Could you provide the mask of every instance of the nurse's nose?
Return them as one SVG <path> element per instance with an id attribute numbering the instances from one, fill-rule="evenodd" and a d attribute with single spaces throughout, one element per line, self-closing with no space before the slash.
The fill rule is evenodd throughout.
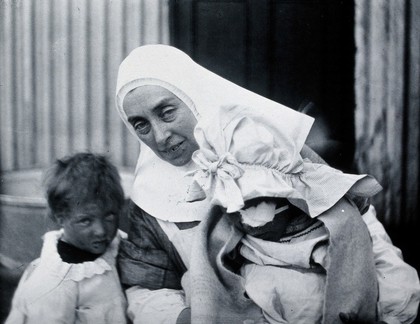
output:
<path id="1" fill-rule="evenodd" d="M 154 138 L 159 150 L 164 150 L 166 149 L 166 145 L 171 133 L 170 134 L 169 126 L 166 125 L 161 123 L 162 124 L 154 125 L 153 130 Z"/>

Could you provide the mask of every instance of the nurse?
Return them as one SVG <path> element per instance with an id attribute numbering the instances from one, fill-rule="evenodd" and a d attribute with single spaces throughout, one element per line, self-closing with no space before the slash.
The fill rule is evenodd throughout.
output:
<path id="1" fill-rule="evenodd" d="M 206 302 L 211 303 L 212 299 L 207 290 L 194 287 L 194 277 L 200 247 L 206 241 L 196 239 L 204 233 L 203 228 L 211 226 L 206 220 L 211 212 L 211 203 L 207 200 L 191 203 L 185 201 L 190 180 L 185 174 L 196 168 L 190 157 L 199 148 L 193 134 L 197 121 L 221 111 L 225 106 L 240 105 L 255 108 L 248 111 L 254 118 L 267 121 L 267 128 L 283 129 L 286 135 L 292 137 L 306 137 L 312 123 L 311 118 L 238 86 L 196 64 L 189 56 L 175 48 L 163 45 L 150 45 L 136 48 L 121 64 L 118 77 L 116 103 L 121 117 L 134 136 L 139 139 L 141 150 L 136 169 L 131 199 L 130 214 L 131 228 L 128 239 L 122 242 L 119 262 L 121 281 L 127 288 L 126 292 L 129 303 L 128 315 L 136 323 L 177 323 L 195 321 L 197 313 L 193 308 L 191 316 L 191 304 L 197 305 L 197 290 L 202 292 L 203 304 L 197 308 L 206 308 Z M 416 270 L 403 262 L 400 251 L 392 245 L 382 225 L 377 221 L 373 205 L 363 210 L 363 217 L 373 241 L 373 251 L 379 290 L 379 298 L 376 305 L 379 319 L 390 323 L 396 321 L 408 324 L 416 318 L 420 292 Z M 239 313 L 238 322 L 248 319 L 258 321 L 262 313 L 254 303 L 242 295 L 241 298 L 227 298 L 220 309 L 231 307 L 231 313 L 227 311 L 225 319 Z M 313 161 L 320 161 L 319 157 L 304 145 L 300 155 Z M 228 288 L 239 296 L 243 293 L 239 278 L 235 277 L 234 284 Z M 203 259 L 212 261 L 214 251 L 201 247 L 206 254 Z M 230 234 L 222 230 L 218 234 L 223 241 Z M 223 311 L 208 315 L 223 319 Z M 211 281 L 215 278 L 198 278 L 203 281 Z M 347 314 L 350 319 L 354 314 Z"/>

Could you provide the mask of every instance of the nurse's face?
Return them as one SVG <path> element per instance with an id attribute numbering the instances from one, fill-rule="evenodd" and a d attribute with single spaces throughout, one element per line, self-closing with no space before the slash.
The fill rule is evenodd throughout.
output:
<path id="1" fill-rule="evenodd" d="M 194 129 L 197 123 L 196 118 L 186 104 L 171 92 L 164 88 L 159 86 L 142 86 L 133 90 L 127 94 L 123 102 L 123 108 L 127 116 L 129 122 L 135 130 L 137 135 L 143 143 L 150 147 L 157 156 L 175 166 L 182 166 L 188 163 L 191 159 L 192 153 L 199 148 L 194 136 Z"/>

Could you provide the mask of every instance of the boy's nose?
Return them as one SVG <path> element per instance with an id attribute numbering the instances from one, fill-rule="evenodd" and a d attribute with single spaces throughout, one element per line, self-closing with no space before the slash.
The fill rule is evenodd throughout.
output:
<path id="1" fill-rule="evenodd" d="M 101 237 L 105 235 L 105 233 L 106 233 L 104 224 L 100 221 L 95 221 L 93 225 L 93 232 L 95 235 L 96 236 Z"/>

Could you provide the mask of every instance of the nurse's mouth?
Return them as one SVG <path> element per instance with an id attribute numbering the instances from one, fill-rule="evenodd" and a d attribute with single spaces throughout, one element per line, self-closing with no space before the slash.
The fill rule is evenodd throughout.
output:
<path id="1" fill-rule="evenodd" d="M 184 142 L 181 142 L 171 147 L 167 150 L 168 153 L 175 152 L 178 150 L 183 143 Z"/>

